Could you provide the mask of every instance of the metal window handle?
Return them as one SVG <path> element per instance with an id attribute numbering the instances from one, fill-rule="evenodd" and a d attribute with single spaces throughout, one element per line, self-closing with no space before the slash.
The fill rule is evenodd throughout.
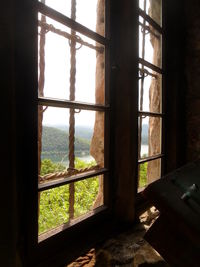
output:
<path id="1" fill-rule="evenodd" d="M 181 197 L 181 199 L 185 201 L 186 200 L 187 200 L 191 197 L 192 193 L 198 191 L 199 189 L 199 188 L 196 184 L 192 184 L 188 189 Z"/>

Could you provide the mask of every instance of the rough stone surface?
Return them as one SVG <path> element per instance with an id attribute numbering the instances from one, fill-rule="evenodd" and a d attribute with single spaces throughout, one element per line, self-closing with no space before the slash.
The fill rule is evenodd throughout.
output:
<path id="1" fill-rule="evenodd" d="M 159 213 L 153 206 L 151 209 L 144 213 L 140 217 L 140 223 L 128 231 L 120 234 L 117 236 L 104 242 L 103 244 L 98 245 L 96 249 L 92 249 L 85 255 L 80 257 L 74 262 L 66 267 L 94 267 L 92 266 L 101 267 L 143 267 L 147 266 L 164 267 L 170 267 L 163 259 L 143 238 L 144 234 L 158 217 Z"/>
<path id="2" fill-rule="evenodd" d="M 161 150 L 161 120 L 156 117 L 150 117 L 149 120 L 149 155 L 153 155 L 160 154 Z M 157 72 L 152 72 L 157 75 L 157 78 L 153 78 L 150 86 L 149 95 L 149 111 L 158 113 L 161 112 L 161 77 Z M 150 38 L 153 49 L 153 64 L 157 66 L 161 66 L 161 39 L 150 33 Z M 160 160 L 156 160 L 148 162 L 147 173 L 147 182 L 148 184 L 154 181 L 160 177 Z M 156 21 L 160 21 L 161 17 L 161 0 L 151 0 L 150 3 L 149 13 L 152 18 Z M 152 27 L 152 29 L 156 34 L 156 32 Z"/>
<path id="3" fill-rule="evenodd" d="M 186 19 L 186 28 L 187 32 L 186 37 L 186 73 L 187 81 L 186 104 L 186 116 L 187 138 L 187 161 L 195 160 L 200 158 L 200 104 L 200 43 L 200 2 L 197 0 L 192 0 L 190 1 L 186 1 L 185 9 Z"/>
<path id="4" fill-rule="evenodd" d="M 95 123 L 94 127 L 93 136 L 91 142 L 90 152 L 93 157 L 96 161 L 97 163 L 100 167 L 104 167 L 104 114 L 101 112 L 96 112 L 95 117 Z M 101 53 L 97 52 L 96 57 L 96 76 L 95 95 L 95 99 L 97 104 L 104 104 L 104 96 L 105 92 L 104 83 L 104 53 Z M 98 33 L 104 36 L 105 27 L 104 18 L 104 11 L 105 1 L 103 0 L 98 0 L 97 7 L 97 18 L 96 29 L 97 33 Z M 103 176 L 99 176 L 99 189 L 97 197 L 93 206 L 93 208 L 95 208 L 103 204 Z"/>

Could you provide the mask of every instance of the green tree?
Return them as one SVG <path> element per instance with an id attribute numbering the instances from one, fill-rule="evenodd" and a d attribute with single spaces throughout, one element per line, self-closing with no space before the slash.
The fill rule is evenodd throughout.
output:
<path id="1" fill-rule="evenodd" d="M 55 227 L 68 222 L 69 218 L 69 185 L 65 185 L 63 186 L 47 190 L 40 193 L 40 203 L 39 226 L 39 233 L 42 233 Z M 75 201 L 74 205 L 75 213 L 75 217 L 77 217 L 88 212 L 92 207 L 97 195 L 99 186 L 99 181 L 98 177 L 93 177 L 75 183 Z M 63 170 L 67 167 L 61 164 L 57 164 L 48 159 L 44 159 L 42 162 L 41 171 L 41 175 Z M 77 158 L 75 160 L 75 167 L 78 169 L 89 167 L 95 165 L 95 160 L 87 163 Z"/>

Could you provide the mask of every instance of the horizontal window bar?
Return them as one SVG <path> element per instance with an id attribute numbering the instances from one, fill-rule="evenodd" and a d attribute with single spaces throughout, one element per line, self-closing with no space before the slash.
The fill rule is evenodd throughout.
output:
<path id="1" fill-rule="evenodd" d="M 163 74 L 163 70 L 160 68 L 156 66 L 141 58 L 139 58 L 139 63 L 149 68 L 158 73 Z"/>
<path id="2" fill-rule="evenodd" d="M 141 9 L 139 7 L 139 15 L 143 17 L 150 25 L 151 23 L 151 27 L 152 26 L 161 34 L 163 33 L 163 29 L 149 16 Z"/>
<path id="3" fill-rule="evenodd" d="M 143 158 L 138 160 L 138 164 L 140 164 L 151 161 L 161 158 L 165 157 L 164 156 L 164 154 L 159 154 L 157 155 L 151 156 Z"/>
<path id="4" fill-rule="evenodd" d="M 38 12 L 40 12 L 45 15 L 59 22 L 68 27 L 69 27 L 75 31 L 79 32 L 79 33 L 83 34 L 99 43 L 104 45 L 108 45 L 109 43 L 108 39 L 107 39 L 95 32 L 94 32 L 86 27 L 75 21 L 57 11 L 51 8 L 40 2 L 37 2 L 37 6 Z"/>
<path id="5" fill-rule="evenodd" d="M 51 98 L 43 97 L 38 97 L 38 103 L 39 105 L 57 107 L 66 108 L 70 108 L 84 110 L 101 111 L 105 111 L 109 109 L 109 107 L 108 105 L 92 104 L 80 102 L 74 101 L 64 100 L 60 100 Z"/>
<path id="6" fill-rule="evenodd" d="M 52 25 L 45 22 L 43 22 L 40 20 L 38 20 L 38 26 L 39 26 L 44 29 L 45 29 L 46 32 L 50 31 L 69 40 L 72 40 L 82 45 L 86 46 L 99 52 L 102 53 L 104 52 L 104 46 L 95 46 L 83 40 L 82 39 L 81 37 L 77 35 L 73 35 L 65 31 L 63 31 L 57 28 Z"/>
<path id="7" fill-rule="evenodd" d="M 140 116 L 144 116 L 157 117 L 164 117 L 165 114 L 163 113 L 159 113 L 144 111 L 138 111 L 138 115 Z"/>
<path id="8" fill-rule="evenodd" d="M 44 191 L 53 188 L 58 187 L 75 182 L 87 179 L 88 178 L 94 177 L 99 175 L 104 174 L 108 172 L 108 169 L 103 168 L 103 169 L 98 170 L 94 170 L 83 173 L 77 174 L 70 177 L 65 178 L 57 180 L 55 180 L 39 184 L 38 187 L 38 192 Z"/>

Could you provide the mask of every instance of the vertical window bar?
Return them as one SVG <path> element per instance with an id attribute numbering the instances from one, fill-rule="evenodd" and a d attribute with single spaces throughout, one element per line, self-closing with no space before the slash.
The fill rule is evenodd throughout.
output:
<path id="1" fill-rule="evenodd" d="M 144 82 L 144 77 L 145 79 L 144 70 L 144 65 L 141 66 L 141 70 L 142 76 L 140 82 L 141 83 L 140 94 L 140 111 L 144 110 L 143 109 L 143 100 Z M 138 158 L 140 158 L 141 152 L 141 143 L 142 125 L 142 116 L 139 116 L 139 123 L 138 130 L 139 128 L 138 135 Z M 145 54 L 145 30 L 146 22 L 143 18 L 143 26 L 142 43 L 142 57 L 144 60 Z M 144 10 L 146 13 L 146 0 L 144 0 Z"/>
<path id="2" fill-rule="evenodd" d="M 69 124 L 69 170 L 74 170 L 75 166 L 74 164 L 75 160 L 74 150 L 75 134 L 75 111 L 74 109 L 70 109 Z M 70 51 L 71 57 L 70 62 L 71 60 L 70 79 L 70 98 L 69 96 L 70 101 L 75 101 L 75 89 L 76 69 L 76 43 L 75 39 L 72 38 L 70 44 Z M 73 182 L 69 186 L 69 219 L 73 219 L 74 217 L 74 203 L 75 187 Z M 76 0 L 71 0 L 71 19 L 76 20 Z M 76 32 L 73 30 L 71 30 L 71 36 L 75 36 Z"/>
<path id="3" fill-rule="evenodd" d="M 40 32 L 40 41 L 39 48 L 40 46 L 39 55 L 39 66 L 40 72 L 38 84 L 38 92 L 39 96 L 44 96 L 44 92 L 45 74 L 45 48 L 46 36 L 46 32 L 45 28 L 41 27 Z M 42 130 L 43 112 L 43 107 L 44 106 L 40 105 L 38 107 L 38 182 L 39 180 L 41 168 L 41 160 L 42 142 Z M 38 193 L 38 215 L 39 217 L 40 203 L 40 193 Z M 41 15 L 41 22 L 45 23 L 46 21 L 46 17 L 43 15 Z M 41 0 L 42 3 L 45 4 L 45 0 Z"/>

